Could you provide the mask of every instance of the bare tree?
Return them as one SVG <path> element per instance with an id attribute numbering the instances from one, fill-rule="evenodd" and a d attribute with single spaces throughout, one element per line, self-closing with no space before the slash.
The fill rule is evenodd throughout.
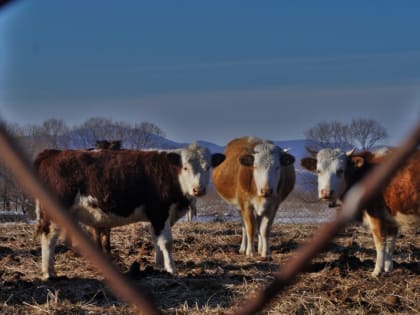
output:
<path id="1" fill-rule="evenodd" d="M 73 140 L 77 145 L 74 146 L 90 147 L 93 147 L 96 141 L 104 139 L 112 140 L 112 127 L 113 123 L 111 119 L 100 117 L 95 117 L 87 120 L 79 126 L 74 129 L 73 133 L 75 137 Z"/>
<path id="2" fill-rule="evenodd" d="M 149 147 L 154 145 L 154 136 L 165 136 L 164 131 L 154 124 L 149 122 L 143 122 L 139 124 L 135 124 L 130 133 L 130 142 L 131 148 L 136 149 L 140 149 Z"/>
<path id="3" fill-rule="evenodd" d="M 82 147 L 93 147 L 97 140 L 121 140 L 123 143 L 123 147 L 134 149 L 139 149 L 151 146 L 154 139 L 154 135 L 160 136 L 164 136 L 165 134 L 161 128 L 150 122 L 143 122 L 132 125 L 125 122 L 114 122 L 110 119 L 99 117 L 89 119 L 73 130 L 74 135 L 77 136 L 76 143 L 82 143 Z"/>
<path id="4" fill-rule="evenodd" d="M 387 131 L 381 124 L 374 120 L 370 119 L 364 119 L 361 118 L 357 119 L 353 119 L 351 123 L 349 128 L 350 136 L 352 140 L 351 142 L 362 150 L 368 150 L 372 148 L 376 144 L 380 141 L 388 137 Z"/>
<path id="5" fill-rule="evenodd" d="M 313 150 L 316 151 L 322 148 L 328 148 L 339 147 L 343 148 L 348 147 L 349 143 L 349 135 L 348 126 L 337 121 L 328 122 L 326 121 L 322 121 L 315 126 L 305 131 L 305 135 L 307 140 L 309 140 L 309 150 Z"/>
<path id="6" fill-rule="evenodd" d="M 67 148 L 69 144 L 69 128 L 63 120 L 52 118 L 44 121 L 41 127 L 41 132 L 50 144 L 52 148 Z"/>
<path id="7" fill-rule="evenodd" d="M 362 150 L 366 150 L 370 149 L 380 141 L 387 137 L 387 133 L 384 127 L 374 120 L 370 119 L 353 119 L 350 124 L 344 124 L 337 121 L 330 121 L 332 122 L 323 121 L 319 123 L 305 132 L 306 139 L 310 141 L 307 147 L 308 152 L 317 151 L 322 148 L 334 148 L 336 147 L 344 149 L 351 147 L 356 147 Z"/>

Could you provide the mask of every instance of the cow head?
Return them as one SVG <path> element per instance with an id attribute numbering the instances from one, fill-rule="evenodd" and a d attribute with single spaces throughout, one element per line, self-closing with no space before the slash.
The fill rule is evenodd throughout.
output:
<path id="1" fill-rule="evenodd" d="M 301 165 L 306 169 L 310 171 L 318 173 L 318 194 L 320 199 L 331 201 L 330 205 L 335 205 L 336 201 L 341 197 L 348 188 L 348 180 L 345 175 L 349 172 L 349 168 L 361 168 L 365 162 L 362 156 L 353 156 L 354 149 L 347 152 L 345 152 L 339 149 L 322 149 L 316 154 L 316 158 L 309 157 L 301 159 Z"/>
<path id="2" fill-rule="evenodd" d="M 245 154 L 239 157 L 240 164 L 244 166 L 253 168 L 253 176 L 256 187 L 256 192 L 259 197 L 270 197 L 277 193 L 278 186 L 281 174 L 281 168 L 293 164 L 295 160 L 293 156 L 288 153 L 277 146 L 270 142 L 262 142 L 255 146 L 251 154 Z"/>
<path id="3" fill-rule="evenodd" d="M 210 167 L 215 167 L 221 163 L 225 158 L 224 154 L 217 153 L 215 154 L 210 154 L 210 151 L 206 148 L 196 143 L 192 143 L 191 145 L 178 151 L 181 157 L 182 166 L 179 175 L 179 181 L 184 194 L 197 197 L 204 195 L 208 186 L 210 174 Z"/>

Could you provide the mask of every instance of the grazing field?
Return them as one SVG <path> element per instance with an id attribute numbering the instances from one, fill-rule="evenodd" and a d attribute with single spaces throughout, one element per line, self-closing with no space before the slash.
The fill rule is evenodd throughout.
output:
<path id="1" fill-rule="evenodd" d="M 112 259 L 119 269 L 133 280 L 135 284 L 146 288 L 154 297 L 157 305 L 167 314 L 221 314 L 228 313 L 245 298 L 272 279 L 272 274 L 294 251 L 299 245 L 311 237 L 318 224 L 274 224 L 272 236 L 273 259 L 269 261 L 247 258 L 237 253 L 241 236 L 240 222 L 198 222 L 188 223 L 180 222 L 174 226 L 174 256 L 178 269 L 176 276 L 154 269 L 154 255 L 147 224 L 140 223 L 114 229 L 112 233 Z M 401 235 L 397 240 L 394 272 L 374 279 L 369 275 L 373 269 L 375 254 L 371 237 L 363 227 L 349 226 L 334 240 L 328 250 L 316 259 L 307 272 L 300 275 L 297 282 L 279 297 L 264 312 L 271 314 L 420 314 L 420 261 L 419 230 Z M 40 281 L 40 243 L 32 241 L 33 225 L 26 223 L 0 224 L 0 314 L 134 314 L 133 308 L 116 299 L 108 288 L 101 282 L 102 276 L 84 259 L 70 250 L 61 242 L 57 249 L 56 262 L 58 278 L 47 282 Z"/>

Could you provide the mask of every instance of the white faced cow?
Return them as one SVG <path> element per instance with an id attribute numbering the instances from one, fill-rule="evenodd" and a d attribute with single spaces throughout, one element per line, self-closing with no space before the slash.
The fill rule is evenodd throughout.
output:
<path id="1" fill-rule="evenodd" d="M 393 267 L 392 257 L 399 224 L 404 223 L 418 224 L 420 216 L 420 152 L 418 151 L 394 177 L 380 195 L 372 200 L 363 213 L 363 220 L 367 222 L 372 232 L 377 254 L 376 263 L 372 275 L 377 276 L 384 271 L 391 271 Z M 374 153 L 365 151 L 354 155 L 354 150 L 346 153 L 339 149 L 323 149 L 318 152 L 315 158 L 308 157 L 301 160 L 302 166 L 311 171 L 318 173 L 318 193 L 320 199 L 327 200 L 334 206 L 338 200 L 343 200 L 346 193 L 353 185 L 359 181 L 377 164 L 384 160 L 390 151 Z"/>
<path id="2" fill-rule="evenodd" d="M 88 226 L 100 229 L 123 225 L 139 221 L 151 221 L 156 253 L 156 263 L 170 273 L 176 271 L 172 256 L 172 241 L 171 226 L 184 215 L 190 204 L 190 196 L 199 197 L 205 194 L 209 179 L 209 167 L 218 165 L 224 158 L 223 154 L 210 154 L 209 150 L 195 143 L 177 153 L 171 152 L 120 150 L 122 151 L 102 150 L 94 151 L 80 150 L 47 150 L 39 154 L 34 163 L 35 169 L 41 179 L 55 194 L 76 220 Z M 37 210 L 39 214 L 38 233 L 41 237 L 43 278 L 47 279 L 55 275 L 53 260 L 53 255 L 58 235 L 58 226 L 47 217 L 41 207 Z"/>
<path id="3" fill-rule="evenodd" d="M 213 170 L 213 182 L 218 193 L 224 200 L 240 209 L 243 223 L 240 253 L 244 253 L 248 256 L 255 256 L 254 241 L 255 234 L 258 233 L 258 253 L 263 257 L 270 257 L 270 249 L 268 239 L 275 214 L 281 201 L 283 201 L 292 190 L 295 182 L 294 157 L 271 142 L 251 137 L 244 137 L 228 142 L 225 151 L 226 160 Z"/>

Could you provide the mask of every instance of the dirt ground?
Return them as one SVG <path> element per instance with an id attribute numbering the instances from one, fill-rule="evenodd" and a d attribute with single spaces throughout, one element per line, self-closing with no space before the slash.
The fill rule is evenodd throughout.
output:
<path id="1" fill-rule="evenodd" d="M 121 271 L 129 276 L 135 284 L 147 288 L 153 296 L 158 307 L 167 314 L 225 314 L 231 311 L 257 289 L 272 280 L 272 274 L 294 251 L 301 243 L 308 239 L 319 225 L 313 224 L 274 224 L 271 239 L 273 259 L 268 262 L 257 258 L 246 258 L 238 253 L 241 236 L 240 222 L 228 222 L 186 223 L 178 222 L 173 229 L 174 243 L 173 253 L 178 270 L 177 276 L 154 269 L 154 252 L 147 224 L 140 223 L 114 229 L 112 233 L 112 259 Z M 343 230 L 325 252 L 317 258 L 307 272 L 300 275 L 297 281 L 267 307 L 263 314 L 420 314 L 420 259 L 419 230 L 404 234 L 398 238 L 394 257 L 395 269 L 390 273 L 373 279 L 370 274 L 374 266 L 375 252 L 370 234 L 363 227 L 352 225 Z M 41 256 L 39 243 L 32 240 L 34 226 L 27 223 L 0 224 L 0 314 L 134 314 L 132 307 L 116 299 L 108 288 L 101 282 L 102 277 L 86 260 L 69 249 L 62 242 L 56 249 L 56 267 L 59 278 L 45 282 L 40 280 L 40 264 Z"/>

